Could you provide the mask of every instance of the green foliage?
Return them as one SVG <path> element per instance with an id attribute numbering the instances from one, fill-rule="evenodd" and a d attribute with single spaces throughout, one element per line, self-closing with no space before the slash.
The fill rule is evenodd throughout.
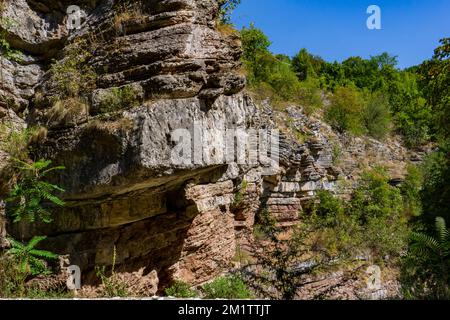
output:
<path id="1" fill-rule="evenodd" d="M 233 204 L 236 205 L 242 204 L 241 203 L 243 199 L 243 194 L 245 194 L 247 190 L 248 186 L 248 182 L 244 179 L 241 183 L 239 189 L 234 196 L 234 200 Z"/>
<path id="2" fill-rule="evenodd" d="M 361 117 L 363 112 L 364 105 L 362 97 L 356 89 L 351 87 L 339 87 L 332 97 L 330 106 L 326 110 L 325 118 L 333 128 L 341 132 L 351 132 L 352 134 L 359 135 L 364 133 L 364 129 Z"/>
<path id="3" fill-rule="evenodd" d="M 16 258 L 19 263 L 19 269 L 21 273 L 26 274 L 36 275 L 43 274 L 48 274 L 49 272 L 44 260 L 53 260 L 58 258 L 58 255 L 48 251 L 36 249 L 35 247 L 42 241 L 47 238 L 44 236 L 37 236 L 32 238 L 28 244 L 24 244 L 11 238 L 9 240 L 13 246 L 6 252 Z"/>
<path id="4" fill-rule="evenodd" d="M 239 277 L 235 275 L 230 275 L 215 279 L 213 282 L 203 285 L 202 289 L 204 293 L 204 299 L 248 299 L 252 298 L 252 293 L 247 287 L 243 280 Z"/>
<path id="5" fill-rule="evenodd" d="M 188 284 L 181 281 L 175 281 L 171 286 L 165 289 L 165 292 L 167 296 L 178 298 L 194 298 L 198 296 L 198 293 L 194 290 L 192 290 Z"/>
<path id="6" fill-rule="evenodd" d="M 52 221 L 51 214 L 44 206 L 44 202 L 49 202 L 57 206 L 64 206 L 64 202 L 53 193 L 58 192 L 64 192 L 64 190 L 58 186 L 50 183 L 44 180 L 48 174 L 56 170 L 61 170 L 65 168 L 61 166 L 51 167 L 51 160 L 41 160 L 30 164 L 22 161 L 17 160 L 20 173 L 19 181 L 14 186 L 10 192 L 6 201 L 12 204 L 8 208 L 8 212 L 13 218 L 15 223 L 25 220 L 29 222 L 34 222 L 38 220 L 48 223 Z"/>
<path id="7" fill-rule="evenodd" d="M 435 53 L 432 59 L 422 64 L 419 69 L 419 72 L 421 76 L 420 85 L 429 106 L 433 109 L 434 119 L 437 125 L 436 130 L 440 138 L 449 142 L 450 140 L 450 129 L 448 123 L 450 123 L 450 38 L 445 38 L 439 41 L 441 45 L 435 49 Z"/>
<path id="8" fill-rule="evenodd" d="M 380 168 L 365 172 L 358 186 L 352 195 L 352 199 L 347 202 L 335 197 L 327 191 L 319 191 L 317 195 L 318 201 L 305 209 L 308 214 L 304 219 L 306 223 L 312 226 L 316 231 L 314 235 L 314 248 L 324 251 L 330 256 L 346 259 L 354 258 L 355 254 L 367 252 L 369 250 L 373 258 L 382 262 L 384 256 L 398 257 L 406 245 L 409 230 L 406 217 L 404 213 L 403 202 L 407 202 L 405 198 L 402 202 L 402 197 L 398 189 L 389 185 L 388 175 Z"/>
<path id="9" fill-rule="evenodd" d="M 13 61 L 18 62 L 22 61 L 22 54 L 20 51 L 12 49 L 10 43 L 6 40 L 7 31 L 16 26 L 17 23 L 13 20 L 9 18 L 5 17 L 0 17 L 0 31 L 0 60 L 3 58 Z"/>
<path id="10" fill-rule="evenodd" d="M 138 106 L 140 101 L 139 97 L 139 93 L 136 88 L 130 85 L 119 88 L 116 87 L 112 89 L 102 97 L 100 104 L 99 111 L 103 113 L 113 112 Z"/>
<path id="11" fill-rule="evenodd" d="M 362 175 L 358 188 L 354 191 L 352 199 L 349 205 L 349 209 L 352 215 L 356 216 L 361 225 L 364 236 L 364 246 L 370 249 L 374 256 L 383 257 L 386 255 L 398 256 L 401 251 L 405 247 L 408 234 L 407 220 L 404 214 L 402 197 L 399 189 L 389 184 L 389 178 L 386 173 L 382 168 L 377 168 Z"/>
<path id="12" fill-rule="evenodd" d="M 66 52 L 64 59 L 51 65 L 51 71 L 52 79 L 57 88 L 58 100 L 63 100 L 67 98 L 75 98 L 92 91 L 95 87 L 97 76 L 94 70 L 87 63 L 92 56 L 92 54 L 88 51 L 86 41 L 77 41 L 69 46 Z"/>
<path id="13" fill-rule="evenodd" d="M 363 122 L 368 134 L 373 137 L 380 140 L 389 134 L 390 129 L 391 125 L 391 118 L 389 102 L 385 95 L 381 93 L 373 93 L 367 95 L 365 104 L 363 112 Z"/>
<path id="14" fill-rule="evenodd" d="M 25 281 L 28 275 L 20 271 L 17 261 L 13 256 L 5 254 L 0 254 L 0 298 L 9 298 L 22 297 L 26 295 Z"/>
<path id="15" fill-rule="evenodd" d="M 422 165 L 423 169 L 424 180 L 423 189 L 421 193 L 424 215 L 420 216 L 425 225 L 431 226 L 436 217 L 441 216 L 447 221 L 450 221 L 450 186 L 449 182 L 450 176 L 450 160 L 449 156 L 450 152 L 450 146 L 446 145 L 442 145 L 438 150 L 428 155 Z"/>
<path id="16" fill-rule="evenodd" d="M 435 237 L 422 233 L 413 233 L 411 236 L 411 242 L 408 253 L 404 260 L 402 279 L 403 290 L 406 297 L 412 299 L 450 299 L 450 279 L 449 275 L 450 265 L 450 231 L 446 226 L 445 220 L 438 216 L 435 221 Z"/>
<path id="17" fill-rule="evenodd" d="M 422 93 L 419 89 L 417 82 L 418 75 L 405 71 L 398 75 L 395 81 L 390 81 L 389 88 L 390 93 L 389 97 L 391 108 L 393 113 L 397 131 L 403 135 L 408 146 L 414 147 L 422 144 L 430 140 L 431 136 L 432 120 L 432 111 L 430 105 L 426 103 Z"/>
<path id="18" fill-rule="evenodd" d="M 284 102 L 295 102 L 305 106 L 307 111 L 312 111 L 322 105 L 321 94 L 318 80 L 312 78 L 305 81 L 300 81 L 297 76 L 293 68 L 290 57 L 282 55 L 273 55 L 269 50 L 270 42 L 266 35 L 252 24 L 249 28 L 243 28 L 241 31 L 241 37 L 244 51 L 243 58 L 249 84 L 252 91 L 261 96 L 261 101 L 269 97 L 272 103 L 277 104 Z"/>
<path id="19" fill-rule="evenodd" d="M 0 124 L 0 145 L 1 149 L 8 153 L 10 157 L 24 161 L 29 158 L 28 151 L 29 153 L 28 147 L 31 139 L 36 132 L 36 128 L 26 128 L 22 130 L 16 130 L 10 126 L 6 125 Z"/>
<path id="20" fill-rule="evenodd" d="M 220 0 L 218 1 L 219 5 L 219 15 L 221 23 L 228 24 L 230 23 L 232 13 L 241 2 L 241 0 Z"/>
<path id="21" fill-rule="evenodd" d="M 418 166 L 410 165 L 407 168 L 407 174 L 404 181 L 401 186 L 401 192 L 403 200 L 404 206 L 405 214 L 410 217 L 417 217 L 421 215 L 422 211 L 421 194 L 423 182 L 424 182 L 422 170 Z"/>

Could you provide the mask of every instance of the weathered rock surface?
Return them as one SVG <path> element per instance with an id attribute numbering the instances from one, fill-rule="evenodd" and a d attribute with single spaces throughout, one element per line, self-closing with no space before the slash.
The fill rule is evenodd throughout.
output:
<path id="1" fill-rule="evenodd" d="M 122 8 L 119 1 L 106 0 L 88 1 L 70 1 L 18 0 L 5 2 L 3 14 L 19 22 L 8 30 L 7 40 L 24 54 L 19 63 L 2 59 L 2 77 L 0 89 L 0 121 L 18 120 L 18 125 L 45 126 L 49 128 L 46 139 L 33 146 L 33 157 L 50 159 L 67 168 L 51 180 L 66 189 L 64 196 L 67 206 L 54 211 L 54 221 L 50 224 L 8 224 L 8 232 L 24 241 L 38 234 L 47 234 L 46 249 L 70 256 L 70 263 L 79 265 L 83 271 L 83 282 L 93 281 L 95 265 L 112 265 L 115 247 L 117 268 L 127 275 L 151 274 L 150 286 L 142 289 L 152 292 L 159 283 L 160 289 L 174 279 L 184 280 L 194 285 L 210 280 L 229 267 L 236 252 L 236 243 L 249 243 L 257 213 L 267 208 L 286 226 L 297 223 L 304 203 L 310 201 L 318 189 L 337 191 L 338 179 L 356 181 L 361 163 L 386 162 L 396 177 L 403 178 L 405 161 L 413 157 L 397 143 L 383 144 L 373 140 L 337 136 L 327 125 L 304 115 L 298 107 L 287 108 L 287 115 L 275 112 L 266 106 L 257 107 L 243 90 L 246 79 L 239 73 L 241 49 L 238 37 L 232 34 L 221 34 L 216 27 L 218 4 L 213 0 L 165 0 L 135 1 L 138 7 Z M 301 142 L 283 129 L 280 141 L 280 166 L 269 172 L 263 162 L 227 160 L 223 153 L 228 149 L 226 132 L 233 131 L 244 146 L 245 130 L 280 128 L 280 118 L 290 118 L 290 127 L 309 136 Z M 94 83 L 76 96 L 61 97 L 60 86 L 49 66 L 51 59 L 63 66 L 81 38 L 89 54 L 83 64 L 96 74 Z M 68 31 L 65 10 L 72 4 L 79 5 L 86 15 L 81 30 Z M 132 86 L 133 101 L 119 101 L 112 109 L 111 95 Z M 60 115 L 55 115 L 57 103 L 67 110 L 78 101 L 82 107 Z M 0 207 L 0 238 L 6 230 Z M 8 156 L 0 150 L 0 167 Z M 187 146 L 183 152 L 176 147 L 181 145 Z"/>

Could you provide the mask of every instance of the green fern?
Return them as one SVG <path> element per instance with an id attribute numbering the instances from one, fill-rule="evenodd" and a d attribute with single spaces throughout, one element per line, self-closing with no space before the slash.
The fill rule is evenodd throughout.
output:
<path id="1" fill-rule="evenodd" d="M 56 185 L 49 183 L 43 179 L 51 172 L 64 169 L 63 166 L 50 167 L 52 162 L 49 160 L 41 160 L 30 164 L 17 159 L 14 160 L 18 163 L 17 167 L 20 171 L 20 178 L 18 183 L 12 188 L 6 201 L 12 204 L 9 208 L 10 213 L 13 218 L 13 222 L 16 223 L 25 220 L 29 222 L 33 222 L 39 220 L 49 224 L 52 220 L 51 213 L 43 207 L 45 202 L 49 202 L 57 206 L 61 207 L 65 205 L 64 201 L 58 197 L 53 193 L 60 192 L 64 192 L 65 190 Z"/>
<path id="2" fill-rule="evenodd" d="M 411 236 L 412 243 L 410 247 L 410 253 L 420 258 L 425 259 L 430 258 L 434 256 L 440 259 L 445 259 L 449 257 L 450 253 L 450 233 L 449 229 L 447 229 L 445 221 L 442 217 L 436 218 L 435 226 L 437 237 L 435 238 L 431 236 L 421 233 L 413 233 Z"/>
<path id="3" fill-rule="evenodd" d="M 26 274 L 36 275 L 43 274 L 48 274 L 49 272 L 44 260 L 53 260 L 58 258 L 58 255 L 54 253 L 48 251 L 36 249 L 34 248 L 41 242 L 47 238 L 44 236 L 34 236 L 28 244 L 24 244 L 14 239 L 10 238 L 9 240 L 12 247 L 6 252 L 16 258 L 19 262 L 19 269 L 21 273 Z"/>

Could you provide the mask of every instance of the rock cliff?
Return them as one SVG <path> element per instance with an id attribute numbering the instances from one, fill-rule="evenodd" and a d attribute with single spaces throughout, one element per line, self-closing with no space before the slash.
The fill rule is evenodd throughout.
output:
<path id="1" fill-rule="evenodd" d="M 0 117 L 3 124 L 15 118 L 20 125 L 46 127 L 46 135 L 32 146 L 33 158 L 47 158 L 67 168 L 52 180 L 67 190 L 63 197 L 68 204 L 61 210 L 55 210 L 53 224 L 7 225 L 8 232 L 25 240 L 38 233 L 48 235 L 45 247 L 60 254 L 68 254 L 72 264 L 78 265 L 85 271 L 87 282 L 96 265 L 110 265 L 115 247 L 117 265 L 130 273 L 145 268 L 147 274 L 156 269 L 162 286 L 173 279 L 180 279 L 195 285 L 209 280 L 231 266 L 238 242 L 248 241 L 258 211 L 267 207 L 282 224 L 296 223 L 303 204 L 311 199 L 317 189 L 337 190 L 338 180 L 356 181 L 361 162 L 376 159 L 391 165 L 393 175 L 402 178 L 405 164 L 412 155 L 396 143 L 382 144 L 374 140 L 339 136 L 319 120 L 304 115 L 299 107 L 291 107 L 284 113 L 274 111 L 267 105 L 257 106 L 244 90 L 245 78 L 240 71 L 240 37 L 217 25 L 218 3 L 212 0 L 157 0 L 122 2 L 107 0 L 88 1 L 2 0 L 2 16 L 16 21 L 2 31 L 13 48 L 22 51 L 19 60 L 2 58 L 2 74 L 0 90 Z M 270 172 L 261 161 L 238 162 L 225 159 L 222 152 L 226 147 L 226 130 L 243 131 L 281 128 L 279 166 Z M 81 8 L 81 29 L 68 30 L 67 6 L 76 4 Z M 188 161 L 174 161 L 174 148 L 183 138 L 188 139 Z M 288 134 L 294 131 L 308 134 L 304 142 Z M 202 132 L 199 144 L 194 140 L 200 123 Z M 173 132 L 180 133 L 177 141 Z"/>

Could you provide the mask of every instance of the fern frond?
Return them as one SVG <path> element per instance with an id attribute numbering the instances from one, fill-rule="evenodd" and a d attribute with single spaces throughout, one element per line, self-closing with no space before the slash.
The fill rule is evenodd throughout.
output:
<path id="1" fill-rule="evenodd" d="M 59 255 L 49 251 L 44 250 L 32 249 L 30 252 L 32 255 L 48 259 L 56 259 L 60 256 Z"/>
<path id="2" fill-rule="evenodd" d="M 44 236 L 34 236 L 27 245 L 26 248 L 29 250 L 33 249 L 38 243 L 46 239 L 48 237 Z"/>
<path id="3" fill-rule="evenodd" d="M 65 167 L 63 166 L 55 166 L 57 167 L 53 167 L 42 172 L 42 176 L 44 176 L 48 173 L 56 170 L 65 170 Z"/>
<path id="4" fill-rule="evenodd" d="M 12 238 L 8 238 L 8 240 L 11 244 L 13 248 L 21 248 L 21 249 L 25 248 L 25 245 L 22 243 Z"/>
<path id="5" fill-rule="evenodd" d="M 440 242 L 442 243 L 446 242 L 449 236 L 449 230 L 447 229 L 445 220 L 441 217 L 437 217 L 435 222 L 436 230 L 438 234 Z"/>

